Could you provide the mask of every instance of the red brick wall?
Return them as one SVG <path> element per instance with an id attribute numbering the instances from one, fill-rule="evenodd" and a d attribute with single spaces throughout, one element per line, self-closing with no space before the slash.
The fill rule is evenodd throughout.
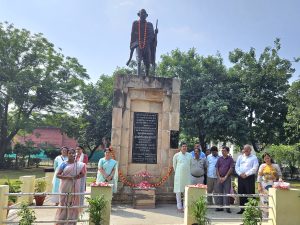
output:
<path id="1" fill-rule="evenodd" d="M 65 134 L 62 134 L 60 129 L 58 128 L 46 127 L 48 128 L 38 128 L 34 129 L 33 133 L 24 137 L 20 136 L 16 136 L 15 141 L 23 144 L 26 142 L 24 141 L 32 140 L 35 144 L 35 146 L 39 146 L 41 144 L 47 143 L 56 147 L 59 148 L 63 146 L 67 146 L 70 147 L 75 148 L 78 144 L 77 140 L 70 138 Z"/>

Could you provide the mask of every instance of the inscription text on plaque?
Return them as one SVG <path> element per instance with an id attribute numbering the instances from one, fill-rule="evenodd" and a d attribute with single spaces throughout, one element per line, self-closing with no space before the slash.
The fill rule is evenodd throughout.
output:
<path id="1" fill-rule="evenodd" d="M 134 112 L 133 131 L 133 140 L 132 159 L 132 163 L 155 164 L 157 163 L 157 146 L 158 124 L 158 113 L 138 112 Z"/>

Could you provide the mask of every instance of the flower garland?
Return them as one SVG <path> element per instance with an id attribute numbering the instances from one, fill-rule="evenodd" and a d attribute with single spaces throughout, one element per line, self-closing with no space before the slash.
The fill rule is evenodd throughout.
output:
<path id="1" fill-rule="evenodd" d="M 128 186 L 133 187 L 143 188 L 156 187 L 160 186 L 164 183 L 165 183 L 167 179 L 168 179 L 171 174 L 173 170 L 173 167 L 170 167 L 168 170 L 167 174 L 158 182 L 153 184 L 150 184 L 150 183 L 146 181 L 142 181 L 141 183 L 137 184 L 131 182 L 126 179 L 122 173 L 120 169 L 119 171 L 119 177 L 122 183 Z"/>
<path id="2" fill-rule="evenodd" d="M 94 187 L 97 186 L 111 186 L 108 182 L 104 182 L 96 183 L 96 181 L 93 182 L 89 185 Z"/>
<path id="3" fill-rule="evenodd" d="M 139 47 L 140 49 L 144 49 L 146 44 L 147 34 L 147 21 L 145 21 L 144 34 L 144 39 L 142 44 L 141 39 L 141 28 L 140 30 L 141 23 L 140 25 L 141 21 L 139 19 L 138 24 L 138 35 Z"/>
<path id="4" fill-rule="evenodd" d="M 171 174 L 173 170 L 173 167 L 170 167 L 168 170 L 167 174 L 160 180 L 160 182 L 152 184 L 147 181 L 143 181 L 138 184 L 133 183 L 127 180 L 122 173 L 122 172 L 119 168 L 119 178 L 123 184 L 124 184 L 131 187 L 145 188 L 144 189 L 152 187 L 156 187 L 160 186 L 164 183 L 165 183 Z M 144 171 L 137 174 L 133 176 L 141 177 L 145 178 L 146 177 L 153 177 L 149 172 L 145 171 Z M 113 148 L 110 145 L 109 149 L 111 152 L 111 156 L 115 161 L 115 156 Z"/>
<path id="5" fill-rule="evenodd" d="M 194 187 L 203 189 L 207 189 L 207 185 L 202 184 L 198 183 L 200 184 L 190 185 L 187 186 L 189 187 Z"/>
<path id="6" fill-rule="evenodd" d="M 153 177 L 150 173 L 146 171 L 143 171 L 139 173 L 134 175 L 134 177 L 136 177 L 149 178 Z"/>

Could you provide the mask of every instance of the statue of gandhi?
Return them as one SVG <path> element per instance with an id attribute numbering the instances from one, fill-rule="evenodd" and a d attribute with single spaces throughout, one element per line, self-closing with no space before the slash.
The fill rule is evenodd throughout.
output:
<path id="1" fill-rule="evenodd" d="M 155 58 L 157 42 L 157 35 L 158 31 L 157 26 L 157 21 L 156 23 L 156 27 L 155 31 L 151 22 L 147 22 L 146 19 L 148 15 L 145 9 L 141 9 L 137 15 L 141 18 L 138 20 L 133 22 L 132 26 L 130 46 L 130 57 L 126 65 L 128 66 L 131 60 L 134 50 L 136 49 L 137 62 L 138 66 L 137 75 L 141 75 L 141 62 L 143 61 L 145 68 L 145 72 L 146 76 L 150 76 L 149 75 L 150 64 L 152 64 L 155 74 Z"/>

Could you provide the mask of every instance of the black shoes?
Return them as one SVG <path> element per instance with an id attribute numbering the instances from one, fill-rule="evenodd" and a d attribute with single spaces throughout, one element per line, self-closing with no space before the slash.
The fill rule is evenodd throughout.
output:
<path id="1" fill-rule="evenodd" d="M 228 207 L 226 210 L 227 213 L 231 213 L 231 211 Z"/>
<path id="2" fill-rule="evenodd" d="M 237 212 L 237 214 L 243 214 L 244 210 L 239 210 L 241 211 Z"/>

